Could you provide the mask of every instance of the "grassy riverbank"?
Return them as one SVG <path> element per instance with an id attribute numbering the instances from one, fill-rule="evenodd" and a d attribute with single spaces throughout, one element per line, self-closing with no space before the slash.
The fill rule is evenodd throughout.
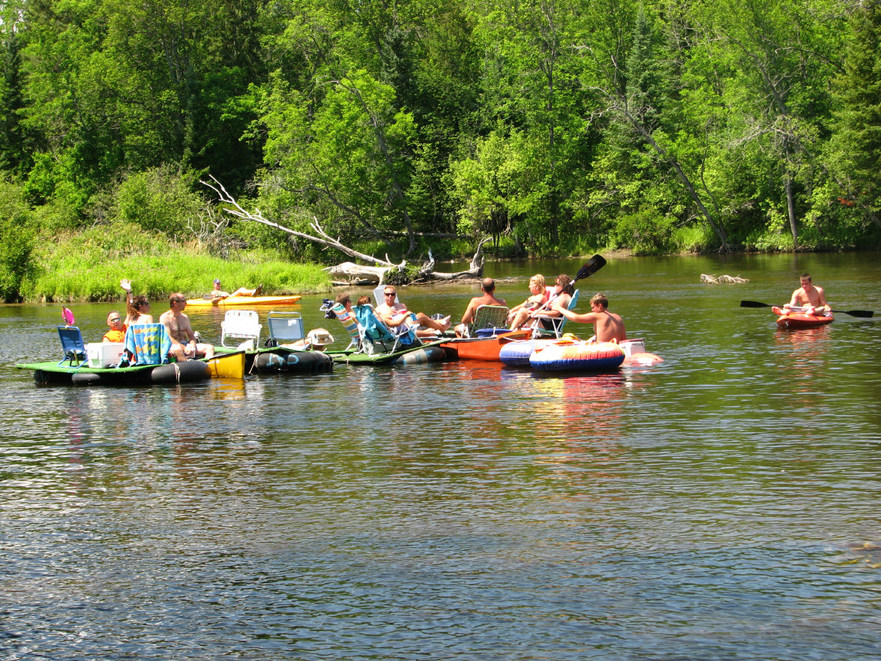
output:
<path id="1" fill-rule="evenodd" d="M 172 292 L 179 291 L 189 296 L 199 296 L 211 290 L 214 277 L 221 279 L 225 291 L 232 291 L 240 286 L 253 287 L 262 284 L 265 294 L 303 294 L 331 291 L 330 279 L 321 265 L 292 263 L 284 260 L 276 253 L 266 250 L 251 250 L 232 254 L 225 259 L 209 255 L 196 241 L 176 244 L 157 240 L 156 236 L 134 230 L 125 240 L 108 245 L 108 237 L 97 231 L 76 234 L 36 247 L 33 271 L 23 280 L 21 294 L 26 302 L 118 301 L 123 295 L 119 282 L 123 278 L 131 279 L 134 293 L 144 295 L 153 300 L 165 299 Z"/>

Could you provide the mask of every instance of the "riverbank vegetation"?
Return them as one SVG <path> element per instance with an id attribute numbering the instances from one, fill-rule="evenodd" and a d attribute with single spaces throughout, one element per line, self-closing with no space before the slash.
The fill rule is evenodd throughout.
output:
<path id="1" fill-rule="evenodd" d="M 698 251 L 878 248 L 881 243 L 881 85 L 881 4 L 876 0 L 684 0 L 524 2 L 429 0 L 315 2 L 311 0 L 220 0 L 214 2 L 87 0 L 8 0 L 0 6 L 3 71 L 0 88 L 0 298 L 10 299 L 106 295 L 95 287 L 59 280 L 72 269 L 82 278 L 85 264 L 121 263 L 130 269 L 173 271 L 173 281 L 151 280 L 147 287 L 203 290 L 205 278 L 270 281 L 292 263 L 325 264 L 340 259 L 305 241 L 228 217 L 199 180 L 214 176 L 241 202 L 289 228 L 307 232 L 311 221 L 360 251 L 417 260 L 431 248 L 435 258 L 468 257 L 484 236 L 489 257 L 565 255 L 620 248 L 642 253 Z M 321 279 L 286 271 L 275 279 L 279 290 Z M 136 239 L 129 248 L 114 247 L 114 236 Z"/>

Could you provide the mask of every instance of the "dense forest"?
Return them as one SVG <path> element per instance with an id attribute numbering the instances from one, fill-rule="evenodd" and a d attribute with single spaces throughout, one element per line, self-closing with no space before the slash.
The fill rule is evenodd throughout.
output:
<path id="1" fill-rule="evenodd" d="M 360 248 L 415 259 L 430 246 L 437 257 L 469 254 L 482 237 L 493 237 L 487 249 L 497 256 L 571 254 L 618 248 L 647 252 L 879 248 L 881 239 L 881 2 L 852 0 L 470 0 L 0 0 L 3 68 L 0 99 L 0 299 L 16 300 L 33 291 L 35 274 L 61 248 L 87 246 L 117 260 L 148 245 L 188 243 L 189 249 L 228 259 L 254 249 L 292 261 L 334 261 L 309 242 L 226 216 L 201 181 L 213 176 L 241 203 L 290 228 L 307 232 L 311 223 Z"/>

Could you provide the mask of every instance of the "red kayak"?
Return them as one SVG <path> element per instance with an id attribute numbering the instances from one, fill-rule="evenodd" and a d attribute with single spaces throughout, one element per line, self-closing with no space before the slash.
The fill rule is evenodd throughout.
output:
<path id="1" fill-rule="evenodd" d="M 831 314 L 826 316 L 800 313 L 786 310 L 779 307 L 772 307 L 772 312 L 778 316 L 776 322 L 778 327 L 784 329 L 803 329 L 812 328 L 825 325 L 835 320 Z"/>

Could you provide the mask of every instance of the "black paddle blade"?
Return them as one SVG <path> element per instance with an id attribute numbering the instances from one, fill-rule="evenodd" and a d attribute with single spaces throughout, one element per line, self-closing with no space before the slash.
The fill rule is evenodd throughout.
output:
<path id="1" fill-rule="evenodd" d="M 850 315 L 855 317 L 870 318 L 874 316 L 874 311 L 864 310 L 857 310 L 843 311 L 833 310 L 832 313 L 842 313 Z"/>
<path id="2" fill-rule="evenodd" d="M 590 260 L 583 265 L 576 275 L 573 281 L 577 281 L 593 274 L 607 264 L 606 260 L 599 254 L 593 256 Z"/>
<path id="3" fill-rule="evenodd" d="M 753 308 L 758 308 L 773 307 L 773 305 L 754 301 L 742 300 L 740 302 L 740 307 Z"/>

